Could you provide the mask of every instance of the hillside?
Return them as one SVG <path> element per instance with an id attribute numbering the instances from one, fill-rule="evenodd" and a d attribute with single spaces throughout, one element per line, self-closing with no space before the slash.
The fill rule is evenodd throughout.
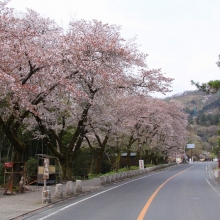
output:
<path id="1" fill-rule="evenodd" d="M 185 111 L 189 116 L 189 125 L 188 130 L 189 132 L 188 143 L 195 143 L 196 147 L 193 151 L 195 156 L 200 157 L 207 152 L 211 152 L 217 148 L 218 142 L 218 130 L 220 130 L 219 124 L 220 114 L 220 94 L 213 94 L 209 95 L 200 91 L 196 90 L 194 91 L 187 91 L 181 94 L 174 95 L 165 99 L 165 101 L 176 100 L 182 103 L 185 107 Z"/>
<path id="2" fill-rule="evenodd" d="M 213 113 L 217 113 L 220 106 L 220 98 L 219 94 L 213 94 L 209 95 L 204 92 L 199 91 L 197 90 L 193 91 L 187 91 L 181 94 L 178 94 L 167 98 L 164 100 L 170 100 L 172 99 L 180 101 L 186 108 L 187 109 L 194 112 L 194 114 L 201 113 L 199 114 L 206 113 L 204 114 Z"/>

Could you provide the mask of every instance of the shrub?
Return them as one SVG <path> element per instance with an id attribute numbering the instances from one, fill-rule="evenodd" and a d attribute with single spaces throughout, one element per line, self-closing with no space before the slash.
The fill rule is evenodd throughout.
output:
<path id="1" fill-rule="evenodd" d="M 35 158 L 30 157 L 28 161 L 26 162 L 27 170 L 27 175 L 29 176 L 33 176 L 37 174 L 38 160 Z"/>

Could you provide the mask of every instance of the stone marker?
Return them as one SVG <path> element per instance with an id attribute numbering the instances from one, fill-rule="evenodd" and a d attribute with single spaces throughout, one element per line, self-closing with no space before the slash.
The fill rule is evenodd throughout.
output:
<path id="1" fill-rule="evenodd" d="M 66 196 L 70 196 L 74 195 L 74 185 L 73 181 L 68 181 L 66 184 Z"/>
<path id="2" fill-rule="evenodd" d="M 51 203 L 51 187 L 49 186 L 47 186 L 46 195 L 47 199 L 46 197 L 46 203 Z"/>
<path id="3" fill-rule="evenodd" d="M 105 177 L 104 176 L 100 176 L 100 183 L 102 186 L 106 184 Z"/>
<path id="4" fill-rule="evenodd" d="M 46 187 L 43 187 L 42 196 L 42 203 L 51 203 L 51 190 L 50 186 Z"/>
<path id="5" fill-rule="evenodd" d="M 82 193 L 82 181 L 80 180 L 76 180 L 76 187 L 75 192 L 78 193 Z"/>
<path id="6" fill-rule="evenodd" d="M 115 182 L 116 177 L 115 174 L 112 174 L 111 177 L 111 182 Z"/>
<path id="7" fill-rule="evenodd" d="M 109 175 L 108 175 L 104 178 L 106 178 L 106 184 L 112 183 L 111 182 L 111 180 Z"/>
<path id="8" fill-rule="evenodd" d="M 118 181 L 119 179 L 119 173 L 116 173 L 115 176 L 115 181 Z"/>
<path id="9" fill-rule="evenodd" d="M 63 197 L 63 184 L 56 184 L 55 191 L 55 198 L 60 199 L 64 198 Z"/>
<path id="10" fill-rule="evenodd" d="M 127 177 L 127 172 L 123 172 L 124 178 L 125 180 Z"/>
<path id="11" fill-rule="evenodd" d="M 130 178 L 131 177 L 130 172 L 131 171 L 127 171 L 127 178 Z"/>

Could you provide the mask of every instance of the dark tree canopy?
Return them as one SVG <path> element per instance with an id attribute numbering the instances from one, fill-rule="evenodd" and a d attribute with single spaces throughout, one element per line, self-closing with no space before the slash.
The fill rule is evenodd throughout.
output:
<path id="1" fill-rule="evenodd" d="M 203 91 L 209 94 L 211 93 L 214 94 L 212 93 L 217 93 L 220 89 L 220 80 L 212 80 L 206 83 L 201 83 L 201 84 L 198 82 L 196 82 L 192 80 L 191 82 L 193 86 L 194 85 L 201 91 Z"/>

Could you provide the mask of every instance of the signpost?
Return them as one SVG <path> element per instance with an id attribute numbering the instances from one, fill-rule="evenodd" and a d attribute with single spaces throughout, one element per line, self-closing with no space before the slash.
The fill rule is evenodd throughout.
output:
<path id="1" fill-rule="evenodd" d="M 46 179 L 49 179 L 49 158 L 44 158 L 44 171 L 43 175 L 44 183 L 44 187 L 46 187 Z"/>
<path id="2" fill-rule="evenodd" d="M 195 144 L 187 144 L 187 148 L 190 149 L 194 149 L 195 148 Z"/>
<path id="3" fill-rule="evenodd" d="M 49 158 L 44 158 L 44 174 L 43 175 L 44 181 L 46 184 L 46 180 L 49 179 L 49 167 L 50 161 L 49 163 Z"/>
<path id="4" fill-rule="evenodd" d="M 42 195 L 42 201 L 44 204 L 47 200 L 47 191 L 46 184 L 46 180 L 49 179 L 49 158 L 44 158 L 44 170 L 43 174 L 44 184 Z"/>
<path id="5" fill-rule="evenodd" d="M 142 169 L 140 170 L 144 169 L 144 160 L 139 160 L 139 169 Z"/>
<path id="6" fill-rule="evenodd" d="M 195 148 L 195 144 L 187 144 L 187 148 L 190 149 L 191 149 L 191 160 L 193 163 L 192 150 L 193 149 Z"/>

